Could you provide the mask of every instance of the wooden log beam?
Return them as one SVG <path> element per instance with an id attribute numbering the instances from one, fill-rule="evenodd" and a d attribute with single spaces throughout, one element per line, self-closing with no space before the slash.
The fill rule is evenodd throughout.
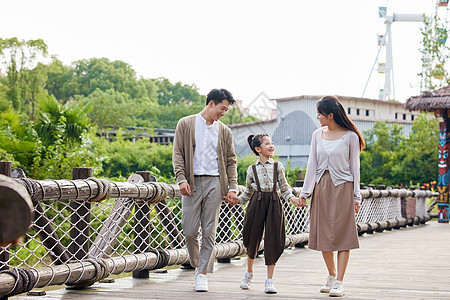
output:
<path id="1" fill-rule="evenodd" d="M 32 270 L 36 278 L 40 278 L 36 284 L 36 288 L 41 288 L 45 286 L 54 285 L 68 284 L 90 280 L 96 277 L 96 270 L 94 265 L 87 261 L 85 262 L 81 261 L 65 265 L 53 266 L 52 268 L 46 267 Z M 108 273 L 115 274 L 119 274 L 135 270 L 152 269 L 156 264 L 158 260 L 158 256 L 151 251 L 146 253 L 114 257 L 103 260 L 107 263 Z M 246 253 L 241 240 L 223 244 L 215 245 L 216 258 L 221 258 L 237 256 Z M 182 264 L 188 261 L 188 253 L 186 248 L 180 249 L 173 249 L 165 251 L 168 256 L 168 265 Z M 0 274 L 0 295 L 9 292 L 15 284 L 14 277 L 8 274 Z M 300 234 L 298 235 L 289 235 L 286 239 L 286 247 L 291 246 L 307 239 L 307 234 Z"/>
<path id="2" fill-rule="evenodd" d="M 32 196 L 35 201 L 52 200 L 64 199 L 69 200 L 86 201 L 97 196 L 99 192 L 99 185 L 93 180 L 87 178 L 82 180 L 30 180 L 37 185 L 37 190 L 36 194 Z M 162 199 L 168 198 L 180 198 L 181 194 L 177 185 L 171 185 L 163 183 L 152 182 L 146 183 L 116 182 L 109 182 L 111 189 L 110 198 L 116 198 L 121 197 L 126 198 L 145 199 L 150 200 L 153 204 Z M 15 179 L 25 187 L 27 183 L 20 179 Z"/>
<path id="3" fill-rule="evenodd" d="M 33 209 L 32 203 L 28 192 L 14 180 L 4 175 L 0 175 L 0 244 L 5 244 L 10 243 L 25 235 L 32 221 Z"/>
<path id="4" fill-rule="evenodd" d="M 33 195 L 36 200 L 55 200 L 59 199 L 76 200 L 81 201 L 95 197 L 99 191 L 97 183 L 89 179 L 83 180 L 34 180 L 38 187 L 36 195 Z M 181 194 L 178 185 L 172 185 L 163 183 L 155 182 L 136 184 L 125 182 L 109 182 L 111 185 L 111 198 L 124 197 L 129 198 L 146 199 L 154 203 L 166 198 L 181 198 Z M 361 190 L 362 199 L 368 198 L 397 197 L 430 197 L 439 195 L 430 191 L 398 189 L 392 189 L 390 190 Z M 298 194 L 301 188 L 294 188 L 294 193 Z M 244 187 L 239 186 L 239 193 L 242 193 Z M 16 179 L 24 185 L 27 185 L 20 179 Z"/>

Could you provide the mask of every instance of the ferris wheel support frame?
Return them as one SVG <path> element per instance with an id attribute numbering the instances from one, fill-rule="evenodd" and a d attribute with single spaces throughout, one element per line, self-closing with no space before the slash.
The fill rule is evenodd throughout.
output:
<path id="1" fill-rule="evenodd" d="M 424 22 L 425 15 L 421 14 L 400 14 L 393 13 L 393 14 L 385 17 L 386 31 L 386 63 L 385 80 L 383 93 L 380 93 L 380 100 L 386 100 L 390 99 L 392 93 L 393 98 L 391 99 L 395 99 L 394 78 L 393 64 L 392 45 L 392 37 L 391 26 L 393 22 Z"/>

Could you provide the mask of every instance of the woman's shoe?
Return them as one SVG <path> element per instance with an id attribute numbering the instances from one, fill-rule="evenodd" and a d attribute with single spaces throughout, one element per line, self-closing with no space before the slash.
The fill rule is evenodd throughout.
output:
<path id="1" fill-rule="evenodd" d="M 320 290 L 321 293 L 329 293 L 333 286 L 336 281 L 336 278 L 333 276 L 329 275 L 325 284 L 325 285 L 322 286 Z"/>
<path id="2" fill-rule="evenodd" d="M 339 281 L 337 279 L 333 286 L 329 294 L 330 297 L 342 297 L 344 294 L 344 286 L 342 282 L 343 281 Z"/>

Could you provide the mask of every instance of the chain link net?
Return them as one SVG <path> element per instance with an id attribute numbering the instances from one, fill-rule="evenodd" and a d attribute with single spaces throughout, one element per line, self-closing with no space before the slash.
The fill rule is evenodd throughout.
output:
<path id="1" fill-rule="evenodd" d="M 109 258 L 147 252 L 153 249 L 166 250 L 183 248 L 185 244 L 181 226 L 181 199 L 171 197 L 152 205 L 142 199 L 111 198 L 104 201 L 92 203 L 61 200 L 39 201 L 34 212 L 39 215 L 33 223 L 22 244 L 16 248 L 3 248 L 9 255 L 9 259 L 2 263 L 11 268 L 34 268 L 49 267 L 90 258 Z M 364 198 L 360 210 L 356 216 L 357 223 L 369 223 L 401 218 L 401 198 L 397 197 Z M 220 212 L 216 239 L 217 245 L 242 239 L 242 230 L 246 204 L 233 206 L 223 202 Z M 286 235 L 292 235 L 309 232 L 309 213 L 308 208 L 297 209 L 290 203 L 283 201 L 286 224 Z M 426 215 L 426 198 L 417 198 L 416 209 L 417 215 Z"/>

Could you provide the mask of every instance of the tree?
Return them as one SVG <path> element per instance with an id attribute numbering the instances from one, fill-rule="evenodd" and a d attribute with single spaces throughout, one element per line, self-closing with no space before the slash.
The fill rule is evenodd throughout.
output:
<path id="1" fill-rule="evenodd" d="M 87 96 L 97 89 L 104 91 L 112 89 L 118 92 L 126 93 L 133 98 L 146 96 L 145 92 L 138 83 L 135 70 L 128 64 L 122 61 L 111 61 L 106 58 L 92 58 L 74 62 L 74 70 L 73 79 L 77 84 L 77 88 L 76 92 L 78 95 Z"/>
<path id="2" fill-rule="evenodd" d="M 38 151 L 39 144 L 37 135 L 31 124 L 22 124 L 19 114 L 10 108 L 9 110 L 0 113 L 0 160 L 12 161 L 14 167 L 28 167 L 32 165 L 34 157 Z"/>
<path id="3" fill-rule="evenodd" d="M 89 110 L 89 106 L 81 103 L 69 102 L 63 105 L 60 104 L 57 100 L 50 96 L 46 95 L 40 95 L 38 102 L 39 110 L 39 116 L 36 122 L 35 127 L 37 133 L 41 140 L 44 147 L 50 146 L 60 142 L 71 147 L 75 147 L 81 144 L 84 135 L 88 133 L 91 129 L 91 122 L 87 115 L 87 111 Z"/>
<path id="4" fill-rule="evenodd" d="M 195 85 L 191 85 L 183 84 L 180 82 L 173 84 L 166 78 L 161 77 L 153 80 L 157 87 L 158 104 L 166 106 L 179 104 L 182 103 L 185 105 L 205 105 L 206 97 L 199 94 L 198 89 Z"/>
<path id="5" fill-rule="evenodd" d="M 26 101 L 34 105 L 34 99 L 29 98 L 27 95 L 27 89 L 26 82 L 34 75 L 40 74 L 27 73 L 26 70 L 33 70 L 35 61 L 40 56 L 44 57 L 48 54 L 47 50 L 47 46 L 42 39 L 30 40 L 26 41 L 15 38 L 4 39 L 0 38 L 0 56 L 2 64 L 6 65 L 6 80 L 3 81 L 7 86 L 6 98 L 11 102 L 14 109 L 20 112 L 25 111 L 24 105 Z"/>
<path id="6" fill-rule="evenodd" d="M 421 30 L 422 36 L 422 48 L 419 50 L 423 53 L 422 64 L 422 71 L 418 74 L 421 78 L 421 90 L 432 91 L 442 87 L 450 83 L 450 78 L 448 73 L 446 70 L 446 62 L 450 55 L 450 48 L 445 44 L 448 37 L 448 28 L 447 21 L 442 20 L 436 13 L 432 18 L 424 17 L 424 26 Z"/>
<path id="7" fill-rule="evenodd" d="M 260 120 L 256 117 L 249 115 L 250 116 L 245 116 L 243 112 L 241 111 L 237 105 L 233 105 L 229 110 L 224 117 L 221 118 L 221 121 L 228 125 L 239 123 L 244 123 L 256 121 Z"/>
<path id="8" fill-rule="evenodd" d="M 138 105 L 131 100 L 128 94 L 111 89 L 104 91 L 98 89 L 87 96 L 79 99 L 79 103 L 93 107 L 88 113 L 89 118 L 93 121 L 94 124 L 98 126 L 100 130 L 108 126 L 119 126 L 117 127 L 131 126 L 135 125 L 135 114 L 138 110 Z"/>
<path id="9" fill-rule="evenodd" d="M 366 148 L 361 154 L 361 182 L 368 184 L 407 185 L 407 186 L 430 182 L 437 176 L 437 159 L 438 150 L 437 146 L 438 140 L 438 120 L 430 117 L 422 113 L 419 117 L 414 120 L 411 133 L 408 137 L 401 134 L 401 127 L 396 123 L 389 125 L 385 122 L 376 122 L 372 129 L 364 132 L 364 136 L 366 141 Z"/>
<path id="10" fill-rule="evenodd" d="M 424 114 L 422 114 L 413 122 L 412 131 L 409 136 L 404 142 L 401 155 L 402 155 L 401 162 L 393 172 L 398 174 L 402 182 L 415 184 L 419 183 L 421 184 L 430 182 L 437 178 L 438 170 L 438 153 L 439 123 L 438 119 L 428 117 Z"/>
<path id="11" fill-rule="evenodd" d="M 376 184 L 392 184 L 397 183 L 394 175 L 392 171 L 396 165 L 400 162 L 400 150 L 401 144 L 405 137 L 401 133 L 402 127 L 395 123 L 389 125 L 385 122 L 376 122 L 373 128 L 364 132 L 364 137 L 366 141 L 366 148 L 361 156 L 361 182 Z"/>

